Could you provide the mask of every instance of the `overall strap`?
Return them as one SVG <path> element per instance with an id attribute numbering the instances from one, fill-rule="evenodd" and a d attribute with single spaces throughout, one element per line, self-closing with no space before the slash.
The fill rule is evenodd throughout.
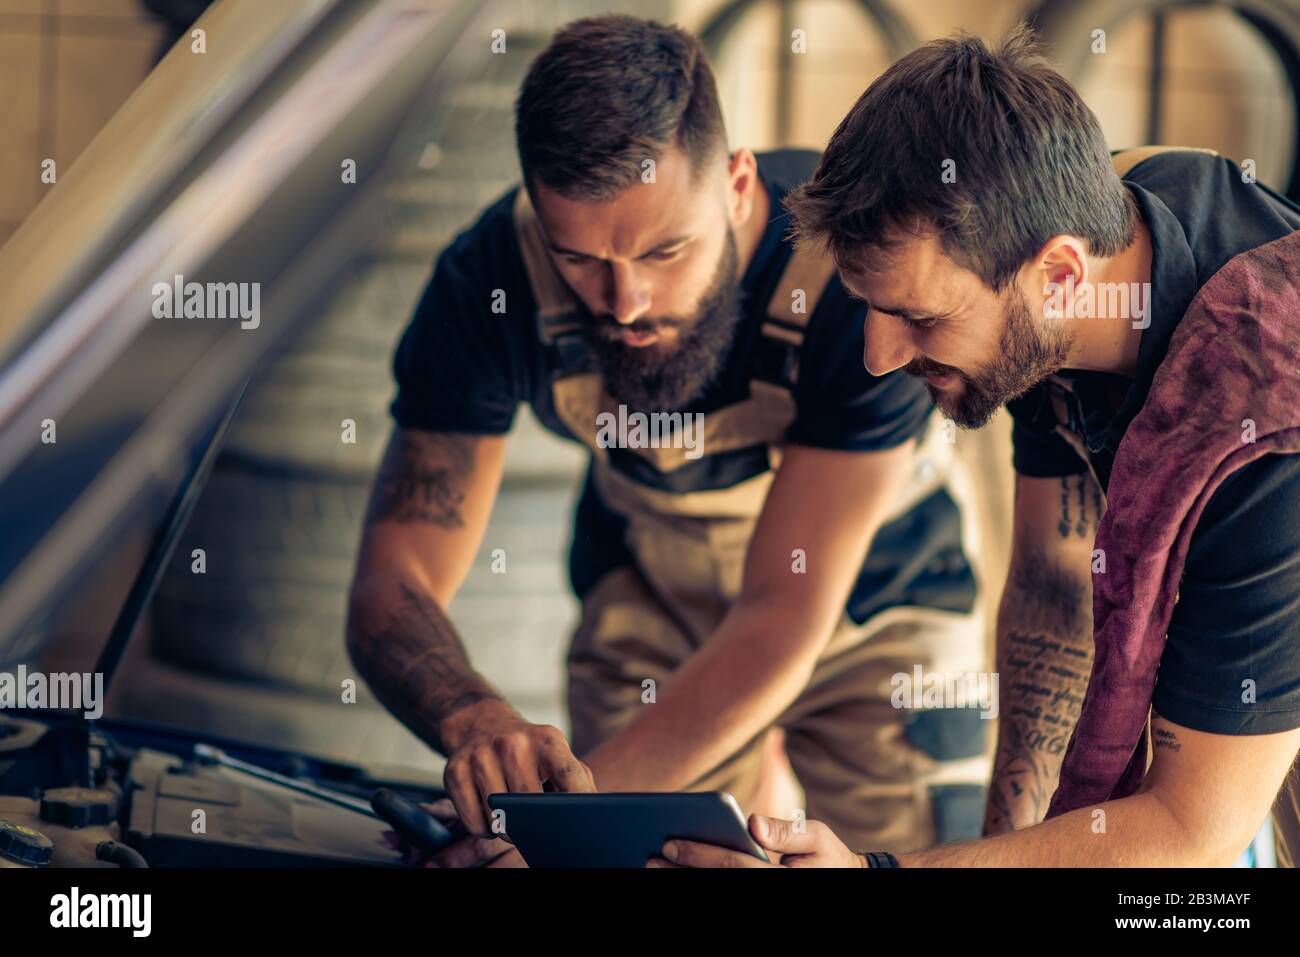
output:
<path id="1" fill-rule="evenodd" d="M 834 263 L 830 257 L 814 249 L 796 247 L 786 264 L 769 300 L 760 331 L 760 341 L 756 349 L 754 375 L 756 382 L 769 383 L 789 391 L 797 383 L 800 351 L 803 343 L 807 325 L 834 271 Z"/>
<path id="2" fill-rule="evenodd" d="M 536 322 L 540 339 L 555 358 L 561 376 L 591 370 L 590 349 L 581 332 L 579 303 L 552 263 L 535 212 L 525 187 L 519 186 L 513 208 L 515 231 L 531 289 L 537 306 Z"/>

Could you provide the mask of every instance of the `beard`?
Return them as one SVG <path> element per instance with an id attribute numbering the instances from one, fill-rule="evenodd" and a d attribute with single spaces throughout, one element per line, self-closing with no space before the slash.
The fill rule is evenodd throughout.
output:
<path id="1" fill-rule="evenodd" d="M 694 319 L 670 318 L 641 318 L 626 326 L 609 317 L 590 317 L 586 331 L 610 395 L 636 412 L 679 411 L 701 396 L 715 380 L 731 349 L 741 314 L 741 296 L 738 280 L 738 255 L 734 237 L 728 229 L 724 248 L 709 287 L 702 297 Z M 669 327 L 678 329 L 676 344 L 665 348 L 660 342 L 641 348 L 630 347 L 618 339 L 622 332 L 661 332 Z"/>
<path id="2" fill-rule="evenodd" d="M 964 429 L 977 429 L 986 425 L 999 407 L 1017 398 L 1064 366 L 1071 346 L 1071 341 L 1059 324 L 1037 321 L 1024 295 L 1013 289 L 1004 308 L 1005 321 L 1000 339 L 1000 354 L 979 372 L 967 373 L 953 367 L 922 358 L 909 363 L 905 370 L 913 376 L 938 375 L 954 375 L 961 380 L 960 392 L 939 389 L 927 383 L 931 396 L 943 413 Z"/>

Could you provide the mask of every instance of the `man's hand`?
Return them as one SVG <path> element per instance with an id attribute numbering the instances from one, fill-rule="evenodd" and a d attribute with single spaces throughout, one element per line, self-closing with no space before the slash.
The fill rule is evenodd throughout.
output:
<path id="1" fill-rule="evenodd" d="M 864 859 L 844 845 L 825 824 L 817 821 L 806 821 L 796 831 L 796 822 L 755 815 L 750 816 L 748 825 L 751 835 L 775 863 L 767 863 L 749 854 L 712 845 L 674 839 L 663 846 L 663 857 L 651 858 L 646 867 L 694 867 L 699 868 L 766 867 L 865 867 Z"/>
<path id="2" fill-rule="evenodd" d="M 527 867 L 520 853 L 507 841 L 500 838 L 490 838 L 469 836 L 453 843 L 427 858 L 423 864 L 427 867 L 443 868 L 496 867 Z M 451 799 L 444 798 L 428 806 L 429 813 L 448 826 L 460 820 Z"/>
<path id="3" fill-rule="evenodd" d="M 492 829 L 492 810 L 486 805 L 489 794 L 505 792 L 542 792 L 544 782 L 549 782 L 553 790 L 567 792 L 595 792 L 595 783 L 591 771 L 573 753 L 563 733 L 553 726 L 531 724 L 501 700 L 485 700 L 452 715 L 443 726 L 444 739 L 453 742 L 443 781 L 457 813 L 470 834 L 483 839 L 499 836 Z"/>
<path id="4" fill-rule="evenodd" d="M 383 836 L 389 846 L 403 854 L 403 864 L 435 868 L 506 867 L 528 867 L 518 851 L 508 842 L 499 838 L 463 837 L 432 854 L 407 844 L 396 832 L 386 831 Z M 450 828 L 461 823 L 451 799 L 443 798 L 431 804 L 422 805 L 423 809 L 445 826 Z"/>

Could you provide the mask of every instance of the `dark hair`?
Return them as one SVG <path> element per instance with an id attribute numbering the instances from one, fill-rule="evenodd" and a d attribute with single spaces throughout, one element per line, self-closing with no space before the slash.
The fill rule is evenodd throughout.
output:
<path id="1" fill-rule="evenodd" d="M 1131 243 L 1137 206 L 1113 170 L 1098 120 L 1067 81 L 1040 56 L 1033 33 L 1022 25 L 995 51 L 967 33 L 928 43 L 898 60 L 868 88 L 836 130 L 811 180 L 786 198 L 798 240 L 825 245 L 840 266 L 861 268 L 871 247 L 889 247 L 894 230 L 935 230 L 947 254 L 997 291 L 1006 287 L 1026 261 L 1053 235 L 1067 233 L 1087 240 L 1092 254 L 1113 255 Z M 945 183 L 945 168 L 956 178 Z"/>
<path id="2" fill-rule="evenodd" d="M 727 143 L 714 78 L 699 40 L 679 28 L 620 14 L 576 20 L 561 29 L 529 68 L 516 103 L 516 140 L 526 185 L 539 182 L 569 198 L 602 201 L 613 197 L 639 179 L 645 159 L 659 160 L 673 144 L 684 150 L 696 172 Z"/>

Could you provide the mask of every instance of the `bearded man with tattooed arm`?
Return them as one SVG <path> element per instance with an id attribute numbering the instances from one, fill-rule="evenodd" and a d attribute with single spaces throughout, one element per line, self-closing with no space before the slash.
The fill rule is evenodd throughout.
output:
<path id="1" fill-rule="evenodd" d="M 1032 32 L 1020 27 L 996 50 L 969 34 L 929 43 L 901 58 L 867 89 L 833 136 L 814 177 L 788 200 L 800 240 L 830 246 L 848 292 L 870 304 L 864 328 L 864 362 L 877 375 L 900 368 L 925 381 L 938 406 L 961 427 L 980 428 L 1004 404 L 1011 414 L 1016 493 L 1012 568 L 1001 604 L 997 654 L 1000 690 L 999 741 L 982 838 L 896 856 L 841 840 L 818 822 L 752 821 L 751 833 L 784 866 L 1230 866 L 1271 817 L 1281 865 L 1300 860 L 1300 466 L 1300 208 L 1223 157 L 1201 150 L 1149 146 L 1111 152 L 1092 111 L 1038 51 Z M 769 866 L 754 858 L 691 842 L 669 842 L 663 858 L 690 866 Z"/>

